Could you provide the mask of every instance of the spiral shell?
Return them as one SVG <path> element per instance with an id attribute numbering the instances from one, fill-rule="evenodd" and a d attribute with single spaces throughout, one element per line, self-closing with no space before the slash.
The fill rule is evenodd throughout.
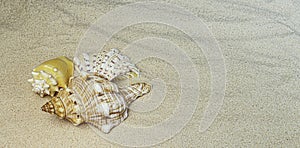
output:
<path id="1" fill-rule="evenodd" d="M 122 121 L 126 119 L 128 115 L 128 108 L 129 104 L 138 98 L 146 94 L 150 91 L 150 85 L 143 83 L 135 83 L 130 86 L 122 88 L 118 88 L 116 84 L 100 77 L 94 76 L 89 76 L 85 77 L 79 76 L 71 79 L 70 84 L 70 88 L 71 92 L 66 91 L 68 90 L 63 90 L 58 93 L 57 97 L 52 98 L 52 100 L 46 103 L 42 108 L 43 111 L 53 114 L 55 114 L 61 118 L 66 119 L 73 123 L 74 125 L 78 125 L 84 122 L 88 124 L 92 125 L 99 129 L 105 133 L 109 133 L 113 127 L 119 125 Z"/>
<path id="2" fill-rule="evenodd" d="M 34 68 L 32 72 L 32 76 L 33 78 L 28 80 L 28 82 L 32 83 L 32 87 L 33 87 L 32 91 L 38 94 L 42 97 L 46 96 L 44 95 L 49 95 L 53 97 L 57 91 L 61 88 L 62 88 L 66 89 L 68 85 L 69 79 L 73 74 L 73 65 L 72 61 L 67 58 L 62 56 L 54 59 L 49 60 L 41 64 Z"/>

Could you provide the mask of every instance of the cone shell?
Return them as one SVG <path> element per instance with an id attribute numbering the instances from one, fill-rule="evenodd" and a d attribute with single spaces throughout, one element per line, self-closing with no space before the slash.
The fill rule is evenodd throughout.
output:
<path id="1" fill-rule="evenodd" d="M 61 88 L 62 88 L 66 89 L 68 85 L 69 79 L 73 74 L 73 65 L 72 61 L 67 58 L 62 56 L 54 59 L 49 60 L 39 65 L 35 68 L 34 68 L 32 72 L 32 76 L 33 78 L 28 80 L 32 85 L 33 89 L 31 90 L 43 97 L 46 95 L 54 96 L 57 91 Z"/>

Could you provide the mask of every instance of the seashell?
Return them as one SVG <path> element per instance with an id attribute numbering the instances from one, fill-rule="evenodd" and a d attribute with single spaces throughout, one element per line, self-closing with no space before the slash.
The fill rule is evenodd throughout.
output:
<path id="1" fill-rule="evenodd" d="M 112 80 L 118 77 L 122 77 L 127 78 L 136 77 L 139 75 L 139 71 L 134 65 L 130 63 L 129 58 L 120 54 L 119 50 L 115 49 L 111 49 L 110 51 L 104 51 L 97 54 L 91 54 L 83 53 L 82 55 L 74 57 L 75 72 L 76 70 L 75 76 L 70 78 L 67 89 L 60 89 L 55 97 L 41 107 L 42 110 L 51 114 L 56 114 L 59 118 L 68 120 L 75 125 L 79 125 L 85 123 L 92 125 L 105 133 L 109 133 L 111 129 L 118 125 L 128 117 L 128 107 L 133 101 L 150 92 L 151 86 L 145 83 L 135 83 L 130 85 L 130 86 L 119 88 Z"/>
<path id="2" fill-rule="evenodd" d="M 54 97 L 48 102 L 42 106 L 42 110 L 51 114 L 55 114 L 62 119 L 66 119 L 75 125 L 78 125 L 82 123 L 86 123 L 92 125 L 105 133 L 109 133 L 111 129 L 118 125 L 127 118 L 128 114 L 128 107 L 133 101 L 149 92 L 151 88 L 149 84 L 143 83 L 136 83 L 124 88 L 118 88 L 116 84 L 108 80 L 104 77 L 92 76 L 78 76 L 70 79 L 69 87 L 71 91 L 66 90 L 62 90 Z"/>
<path id="3" fill-rule="evenodd" d="M 121 55 L 119 50 L 117 49 L 112 49 L 109 51 L 103 51 L 98 54 L 93 54 L 83 53 L 80 55 L 76 57 L 74 57 L 74 61 L 76 72 L 83 76 L 91 75 L 95 75 L 103 78 L 110 81 L 117 77 L 121 77 L 130 78 L 139 76 L 139 71 L 135 66 L 135 65 L 130 63 L 129 58 L 123 55 Z"/>
<path id="4" fill-rule="evenodd" d="M 72 61 L 67 58 L 62 56 L 54 59 L 49 60 L 41 64 L 34 68 L 32 72 L 32 76 L 33 78 L 28 80 L 28 82 L 32 83 L 33 91 L 43 97 L 46 95 L 54 96 L 57 91 L 61 88 L 62 88 L 66 89 L 68 85 L 69 79 L 73 74 L 73 65 Z"/>

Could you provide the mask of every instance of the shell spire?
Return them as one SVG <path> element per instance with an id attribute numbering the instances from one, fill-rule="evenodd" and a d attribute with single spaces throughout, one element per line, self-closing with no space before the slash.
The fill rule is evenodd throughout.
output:
<path id="1" fill-rule="evenodd" d="M 47 112 L 51 114 L 54 114 L 55 113 L 55 109 L 53 104 L 52 101 L 50 101 L 48 102 L 41 107 L 42 111 Z"/>
<path id="2" fill-rule="evenodd" d="M 41 107 L 42 111 L 47 112 L 51 114 L 55 114 L 61 118 L 65 118 L 66 114 L 65 113 L 65 105 L 64 105 L 62 100 L 58 97 L 53 97 L 52 99 Z"/>
<path id="3" fill-rule="evenodd" d="M 48 102 L 41 107 L 42 111 L 52 114 L 54 114 L 58 116 L 58 117 L 62 119 L 66 119 L 73 123 L 74 125 L 78 125 L 84 122 L 83 118 L 82 118 L 80 113 L 82 110 L 79 102 L 77 103 L 78 100 L 74 100 L 74 97 L 76 97 L 66 90 L 60 90 L 56 97 L 54 97 Z"/>

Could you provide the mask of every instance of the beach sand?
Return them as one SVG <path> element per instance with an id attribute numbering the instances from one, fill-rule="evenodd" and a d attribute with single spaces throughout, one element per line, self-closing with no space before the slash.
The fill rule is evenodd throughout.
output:
<path id="1" fill-rule="evenodd" d="M 221 105 L 211 125 L 204 131 L 200 130 L 204 113 L 210 103 L 211 83 L 212 76 L 207 58 L 200 48 L 195 45 L 189 37 L 178 29 L 155 23 L 138 24 L 125 28 L 106 43 L 106 48 L 116 47 L 122 50 L 134 41 L 146 37 L 160 37 L 170 40 L 184 51 L 194 65 L 198 77 L 196 81 L 201 88 L 197 100 L 195 111 L 191 113 L 191 118 L 182 129 L 155 146 L 170 147 L 258 147 L 300 147 L 300 101 L 299 97 L 300 37 L 300 3 L 295 0 L 283 0 L 279 1 L 265 0 L 257 1 L 227 0 L 223 1 L 217 0 L 210 1 L 200 0 L 174 0 L 167 3 L 179 6 L 187 10 L 204 22 L 217 41 L 224 57 L 226 72 L 224 101 L 220 100 Z M 58 119 L 56 116 L 47 114 L 41 111 L 40 107 L 51 98 L 41 98 L 31 91 L 31 85 L 27 81 L 31 76 L 32 69 L 43 61 L 60 56 L 73 58 L 80 42 L 86 32 L 93 23 L 110 11 L 136 1 L 83 1 L 59 2 L 25 1 L 3 0 L 0 6 L 0 52 L 1 56 L 0 123 L 0 147 L 18 147 L 22 146 L 33 147 L 117 147 L 123 144 L 107 140 L 96 133 L 86 124 L 75 127 L 67 121 Z M 131 111 L 127 120 L 111 132 L 120 133 L 125 125 L 139 127 L 155 125 L 173 116 L 180 119 L 185 115 L 177 116 L 174 112 L 182 101 L 180 95 L 182 89 L 195 89 L 195 86 L 180 88 L 179 73 L 181 69 L 159 58 L 149 58 L 137 63 L 143 78 L 149 80 L 158 78 L 166 84 L 161 105 L 153 111 L 143 112 Z M 119 139 L 130 139 L 124 132 L 119 134 Z M 183 57 L 173 55 L 171 59 L 178 59 L 178 64 Z M 145 97 L 144 101 L 150 102 L 151 97 Z M 170 127 L 179 124 L 171 122 Z M 142 55 L 143 52 L 138 52 L 135 56 Z M 140 100 L 133 107 L 137 108 Z M 143 139 L 148 142 L 153 139 Z M 153 135 L 160 135 L 159 131 Z M 191 80 L 187 82 L 194 84 Z M 128 56 L 132 56 L 128 51 Z"/>

